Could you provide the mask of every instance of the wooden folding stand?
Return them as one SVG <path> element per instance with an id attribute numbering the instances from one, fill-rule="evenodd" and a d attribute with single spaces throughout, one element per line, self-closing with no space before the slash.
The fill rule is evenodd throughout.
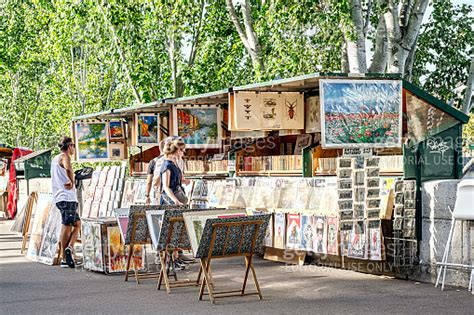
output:
<path id="1" fill-rule="evenodd" d="M 191 250 L 191 247 L 186 247 L 182 246 L 188 238 L 188 236 L 183 217 L 171 217 L 169 220 L 170 224 L 166 240 L 165 249 L 159 251 L 159 255 L 161 264 L 161 269 L 157 285 L 157 290 L 161 289 L 163 280 L 168 294 L 171 292 L 171 288 L 178 287 L 199 286 L 202 272 L 202 267 L 200 268 L 196 282 L 188 279 L 179 281 L 174 266 L 175 261 L 173 255 L 174 251 L 179 250 Z M 169 278 L 171 272 L 174 280 L 172 283 Z"/>
<path id="2" fill-rule="evenodd" d="M 226 222 L 212 224 L 212 236 L 208 252 L 206 257 L 201 257 L 201 269 L 204 275 L 204 279 L 201 285 L 199 296 L 199 300 L 203 300 L 203 295 L 209 295 L 210 302 L 215 305 L 215 299 L 218 298 L 235 296 L 258 295 L 260 300 L 263 299 L 255 270 L 252 263 L 252 258 L 254 254 L 257 238 L 259 233 L 260 227 L 264 222 L 263 220 L 254 220 L 250 221 Z M 246 267 L 244 275 L 243 284 L 240 290 L 216 292 L 214 292 L 214 286 L 212 282 L 211 265 L 211 259 L 236 257 L 241 256 L 245 257 Z M 226 253 L 227 249 L 230 244 L 229 234 L 232 227 L 237 228 L 241 227 L 242 231 L 238 245 L 237 251 L 232 253 Z M 217 230 L 222 228 L 226 229 L 224 244 L 223 249 L 220 255 L 213 255 L 216 240 Z M 242 252 L 242 245 L 246 242 L 245 237 L 245 228 L 253 224 L 254 228 L 251 238 L 251 243 L 250 250 L 246 252 Z M 252 273 L 257 292 L 247 293 L 245 291 L 250 270 Z M 204 293 L 205 288 L 207 288 L 208 293 Z"/>
<path id="3" fill-rule="evenodd" d="M 38 193 L 36 192 L 32 192 L 29 196 L 28 200 L 27 201 L 27 205 L 24 216 L 24 220 L 22 234 L 23 237 L 21 250 L 21 254 L 23 254 L 26 248 L 26 244 L 29 237 L 29 233 L 31 220 L 33 209 L 34 204 L 37 202 L 38 198 Z"/>
<path id="4" fill-rule="evenodd" d="M 139 266 L 135 262 L 135 257 L 133 257 L 134 249 L 134 245 L 145 245 L 150 243 L 148 240 L 146 241 L 137 242 L 135 239 L 135 235 L 137 224 L 139 220 L 146 220 L 146 216 L 145 212 L 133 212 L 131 219 L 133 220 L 132 225 L 133 223 L 130 239 L 129 249 L 126 266 L 125 277 L 125 281 L 128 281 L 130 270 L 131 265 L 131 261 L 133 261 L 134 273 L 135 278 L 137 285 L 140 283 L 140 280 L 151 279 L 155 279 L 159 276 L 157 272 L 152 272 L 140 273 L 138 270 Z"/>

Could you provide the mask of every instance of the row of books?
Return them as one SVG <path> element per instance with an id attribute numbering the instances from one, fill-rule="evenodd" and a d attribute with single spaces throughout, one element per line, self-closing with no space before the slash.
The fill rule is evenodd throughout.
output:
<path id="1" fill-rule="evenodd" d="M 392 172 L 403 173 L 403 156 L 399 155 L 392 156 L 378 156 L 380 172 L 387 173 L 394 173 Z M 335 173 L 337 169 L 337 165 L 338 157 L 332 158 L 314 158 L 313 164 L 318 166 L 314 169 L 314 173 Z"/>
<path id="2" fill-rule="evenodd" d="M 194 173 L 199 172 L 205 173 L 208 172 L 227 172 L 228 170 L 228 160 L 211 161 L 193 160 L 187 160 L 186 163 L 186 171 Z"/>
<path id="3" fill-rule="evenodd" d="M 266 156 L 254 157 L 250 156 L 241 158 L 238 162 L 240 171 L 298 171 L 302 170 L 303 161 L 301 155 L 281 155 L 279 156 Z"/>

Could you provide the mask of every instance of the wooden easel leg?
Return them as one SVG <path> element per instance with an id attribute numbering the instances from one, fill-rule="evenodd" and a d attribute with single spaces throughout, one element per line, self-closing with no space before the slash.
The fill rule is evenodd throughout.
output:
<path id="1" fill-rule="evenodd" d="M 162 261 L 162 266 L 163 280 L 164 280 L 167 293 L 169 294 L 171 291 L 168 275 L 169 268 L 168 261 L 167 252 L 165 251 L 164 250 L 162 255 L 163 257 L 161 261 Z"/>
<path id="2" fill-rule="evenodd" d="M 251 265 L 251 257 L 245 256 L 246 267 L 244 279 L 241 291 L 241 295 L 244 295 L 247 283 L 249 273 Z"/>
<path id="3" fill-rule="evenodd" d="M 175 262 L 174 255 L 174 251 L 171 251 L 169 255 L 170 259 L 170 263 L 169 261 L 170 266 L 170 270 L 174 271 L 173 272 L 173 276 L 175 281 L 178 281 L 177 274 L 175 268 Z"/>
<path id="4" fill-rule="evenodd" d="M 202 266 L 201 264 L 199 270 L 196 284 L 199 285 L 201 281 L 202 271 Z"/>
<path id="5" fill-rule="evenodd" d="M 162 252 L 160 250 L 159 254 L 160 266 L 160 271 L 156 290 L 160 290 L 164 274 L 166 267 L 165 263 L 162 256 Z"/>
<path id="6" fill-rule="evenodd" d="M 213 288 L 210 284 L 210 280 L 211 278 L 209 272 L 211 259 L 208 258 L 206 259 L 201 258 L 201 262 L 202 266 L 204 275 L 204 279 L 202 284 L 201 287 L 199 299 L 202 300 L 202 297 L 204 293 L 204 285 L 206 285 L 211 303 L 215 304 L 214 294 L 213 292 Z"/>
<path id="7" fill-rule="evenodd" d="M 130 244 L 129 246 L 129 250 L 127 260 L 125 276 L 125 280 L 127 283 L 128 279 L 130 266 L 131 259 L 133 252 L 133 244 Z"/>
<path id="8" fill-rule="evenodd" d="M 263 298 L 260 288 L 257 278 L 255 270 L 253 266 L 252 262 L 250 262 L 250 266 L 252 273 L 253 277 L 257 292 L 259 296 L 259 299 L 262 300 Z"/>
<path id="9" fill-rule="evenodd" d="M 202 280 L 199 296 L 199 300 L 203 300 L 202 299 L 204 293 L 204 291 L 206 284 L 206 277 L 204 277 L 203 282 Z M 204 273 L 206 272 L 204 270 L 206 269 L 205 264 L 205 259 L 201 257 L 200 266 L 201 264 L 200 269 L 198 276 L 198 280 L 201 276 L 201 272 Z"/>

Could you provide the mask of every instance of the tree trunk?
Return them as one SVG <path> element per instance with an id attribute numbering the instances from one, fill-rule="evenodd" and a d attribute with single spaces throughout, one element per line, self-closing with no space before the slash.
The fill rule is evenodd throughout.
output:
<path id="1" fill-rule="evenodd" d="M 374 53 L 371 64 L 367 72 L 374 73 L 384 73 L 386 69 L 387 59 L 387 35 L 384 17 L 382 15 L 379 19 L 376 32 L 376 36 L 374 48 Z"/>
<path id="2" fill-rule="evenodd" d="M 473 105 L 472 98 L 473 100 L 474 79 L 474 57 L 472 57 L 471 62 L 468 80 L 464 98 L 463 103 L 463 112 L 468 115 L 473 107 Z"/>
<path id="3" fill-rule="evenodd" d="M 251 59 L 254 70 L 258 79 L 264 71 L 264 66 L 261 47 L 256 34 L 254 30 L 253 24 L 253 20 L 251 14 L 251 5 L 249 0 L 243 0 L 241 9 L 242 9 L 244 24 L 245 32 L 241 25 L 234 7 L 232 0 L 226 0 L 226 6 L 231 20 L 236 28 L 238 34 L 241 40 Z"/>

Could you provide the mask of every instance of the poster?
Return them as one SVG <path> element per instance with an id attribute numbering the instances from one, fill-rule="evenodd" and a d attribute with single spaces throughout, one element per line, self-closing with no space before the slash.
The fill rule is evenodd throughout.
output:
<path id="1" fill-rule="evenodd" d="M 281 129 L 289 130 L 300 129 L 304 129 L 305 118 L 304 115 L 304 94 L 299 92 L 282 92 L 281 95 L 284 109 Z"/>
<path id="2" fill-rule="evenodd" d="M 372 260 L 382 260 L 382 242 L 381 227 L 381 223 L 378 219 L 374 221 L 368 221 L 368 225 L 369 247 L 369 259 Z"/>
<path id="3" fill-rule="evenodd" d="M 363 259 L 367 259 L 367 241 L 366 226 L 365 221 L 353 221 L 353 228 L 351 233 L 350 244 L 349 248 L 348 257 L 355 258 Z"/>
<path id="4" fill-rule="evenodd" d="M 109 158 L 108 139 L 108 124 L 104 122 L 81 122 L 79 123 L 75 123 L 75 137 L 76 157 L 78 161 L 97 161 L 106 160 Z"/>
<path id="5" fill-rule="evenodd" d="M 103 259 L 102 238 L 101 227 L 100 223 L 97 223 L 86 220 L 83 220 L 82 223 L 83 249 L 83 263 L 84 269 L 95 271 L 104 271 L 103 264 Z"/>
<path id="6" fill-rule="evenodd" d="M 267 129 L 272 130 L 281 128 L 281 124 L 283 112 L 283 99 L 279 93 L 275 92 L 262 92 L 259 97 L 260 101 L 260 117 L 261 129 Z"/>
<path id="7" fill-rule="evenodd" d="M 153 249 L 157 251 L 157 249 L 161 227 L 165 210 L 149 210 L 151 211 L 146 211 L 146 215 L 148 227 L 152 243 Z"/>
<path id="8" fill-rule="evenodd" d="M 285 240 L 286 240 L 285 236 L 286 226 L 285 213 L 275 213 L 274 218 L 275 218 L 274 233 L 275 233 L 274 240 L 274 247 L 277 248 L 281 249 L 285 249 Z"/>
<path id="9" fill-rule="evenodd" d="M 174 129 L 179 137 L 180 136 L 186 144 L 187 148 L 221 148 L 222 128 L 221 129 L 222 116 L 222 112 L 220 108 L 216 106 L 197 106 L 178 106 L 173 108 L 174 118 Z"/>
<path id="10" fill-rule="evenodd" d="M 327 230 L 326 217 L 324 216 L 316 216 L 313 218 L 314 222 L 316 234 L 314 240 L 314 251 L 317 253 L 323 254 L 327 254 Z"/>
<path id="11" fill-rule="evenodd" d="M 270 218 L 268 226 L 265 234 L 264 245 L 268 247 L 273 247 L 273 238 L 274 234 L 273 229 L 274 225 L 273 224 L 273 214 Z"/>
<path id="12" fill-rule="evenodd" d="M 60 211 L 55 206 L 51 206 L 50 210 L 48 213 L 47 219 L 44 226 L 41 244 L 40 250 L 38 256 L 38 261 L 47 265 L 53 265 L 58 249 L 60 235 L 62 224 L 62 220 Z"/>
<path id="13" fill-rule="evenodd" d="M 135 122 L 136 144 L 137 146 L 146 145 L 157 145 L 159 142 L 159 115 L 150 113 L 148 114 L 136 114 Z"/>
<path id="14" fill-rule="evenodd" d="M 341 256 L 348 256 L 350 246 L 351 238 L 351 234 L 353 226 L 353 225 L 352 221 L 348 221 L 344 222 L 341 222 L 340 227 L 340 240 Z"/>
<path id="15" fill-rule="evenodd" d="M 38 194 L 38 198 L 34 212 L 34 216 L 31 225 L 30 236 L 26 258 L 31 259 L 29 260 L 37 261 L 40 252 L 43 233 L 47 218 L 52 205 L 52 196 L 48 194 Z"/>
<path id="16" fill-rule="evenodd" d="M 324 148 L 338 148 L 359 146 L 372 147 L 401 147 L 402 121 L 402 86 L 400 80 L 320 80 L 321 94 L 321 120 L 322 144 Z"/>
<path id="17" fill-rule="evenodd" d="M 130 246 L 125 247 L 121 236 L 119 228 L 116 226 L 107 226 L 108 253 L 107 259 L 108 269 L 109 273 L 122 272 L 126 271 L 126 265 L 129 247 Z M 139 270 L 144 269 L 144 252 L 143 245 L 135 245 L 134 247 L 130 270 L 135 270 L 135 266 Z"/>
<path id="18" fill-rule="evenodd" d="M 122 241 L 126 240 L 125 239 L 126 234 L 128 225 L 130 208 L 120 208 L 115 210 L 115 214 L 120 232 L 122 237 Z"/>
<path id="19" fill-rule="evenodd" d="M 338 232 L 338 219 L 339 218 L 330 216 L 331 217 L 327 217 L 327 254 L 332 255 L 339 255 L 339 251 Z"/>
<path id="20" fill-rule="evenodd" d="M 260 95 L 255 92 L 243 92 L 237 91 L 234 95 L 234 111 L 235 125 L 234 123 L 235 130 L 261 130 L 259 117 L 261 100 L 260 99 Z"/>
<path id="21" fill-rule="evenodd" d="M 300 245 L 301 241 L 301 216 L 298 214 L 288 214 L 287 241 L 286 240 L 287 248 L 292 249 L 298 249 Z"/>
<path id="22" fill-rule="evenodd" d="M 123 139 L 125 134 L 124 130 L 124 126 L 122 121 L 110 121 L 109 124 L 109 136 L 111 140 L 119 139 Z"/>
<path id="23" fill-rule="evenodd" d="M 308 251 L 314 251 L 314 246 L 313 241 L 316 235 L 316 233 L 312 215 L 305 214 L 301 214 L 301 223 L 302 231 L 301 244 L 300 248 L 305 250 Z"/>
<path id="24" fill-rule="evenodd" d="M 306 111 L 305 115 L 306 119 L 305 124 L 305 131 L 306 133 L 310 133 L 321 132 L 320 110 L 319 97 L 317 96 L 311 96 L 306 99 L 305 106 Z"/>

